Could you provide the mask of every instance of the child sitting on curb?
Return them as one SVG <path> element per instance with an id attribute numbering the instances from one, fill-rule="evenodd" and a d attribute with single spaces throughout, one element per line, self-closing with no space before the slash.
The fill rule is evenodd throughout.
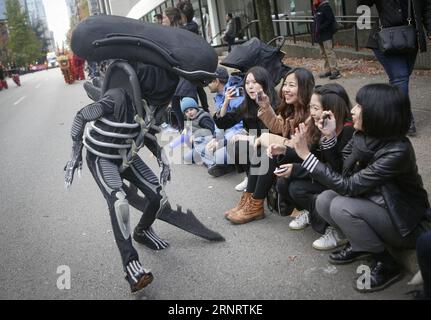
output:
<path id="1" fill-rule="evenodd" d="M 192 149 L 184 155 L 183 160 L 185 164 L 201 163 L 205 157 L 205 151 L 207 143 L 212 140 L 215 130 L 215 124 L 210 114 L 199 107 L 197 103 L 193 98 L 185 97 L 180 102 L 181 109 L 187 120 L 186 128 L 184 129 L 183 134 L 188 136 L 185 142 Z"/>

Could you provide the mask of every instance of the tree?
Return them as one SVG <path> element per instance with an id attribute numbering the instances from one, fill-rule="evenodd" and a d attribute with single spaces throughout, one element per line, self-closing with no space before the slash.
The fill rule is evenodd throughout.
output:
<path id="1" fill-rule="evenodd" d="M 32 63 L 41 56 L 42 52 L 41 53 L 42 46 L 41 42 L 31 28 L 27 18 L 24 12 L 22 12 L 20 4 L 18 0 L 6 0 L 6 16 L 8 23 L 9 34 L 7 46 L 11 54 L 11 58 L 15 61 L 17 65 L 27 65 Z"/>
<path id="2" fill-rule="evenodd" d="M 8 63 L 7 62 L 9 61 L 8 57 L 7 42 L 8 38 L 7 33 L 7 28 L 5 23 L 4 22 L 0 22 L 0 61 Z"/>
<path id="3" fill-rule="evenodd" d="M 261 41 L 268 42 L 275 37 L 274 29 L 272 21 L 270 0 L 256 0 L 256 8 L 258 20 Z"/>

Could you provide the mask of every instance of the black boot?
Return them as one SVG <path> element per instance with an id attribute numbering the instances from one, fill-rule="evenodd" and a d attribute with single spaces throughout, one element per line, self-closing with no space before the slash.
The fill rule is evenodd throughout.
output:
<path id="1" fill-rule="evenodd" d="M 354 285 L 354 289 L 362 293 L 373 292 L 382 290 L 394 283 L 400 280 L 403 276 L 403 270 L 402 268 L 389 253 L 387 250 L 386 250 L 381 253 L 373 254 L 375 262 L 371 269 L 369 286 L 359 286 L 355 279 Z"/>
<path id="2" fill-rule="evenodd" d="M 412 117 L 409 128 L 407 134 L 410 137 L 415 137 L 417 134 L 417 130 L 415 124 L 415 122 L 413 116 Z"/>

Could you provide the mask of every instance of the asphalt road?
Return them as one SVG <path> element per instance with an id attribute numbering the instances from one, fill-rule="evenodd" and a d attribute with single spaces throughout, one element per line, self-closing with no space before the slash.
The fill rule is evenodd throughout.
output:
<path id="1" fill-rule="evenodd" d="M 347 266 L 334 267 L 327 262 L 327 253 L 318 252 L 311 248 L 312 241 L 318 237 L 311 229 L 297 232 L 287 230 L 290 218 L 267 213 L 267 219 L 235 227 L 223 218 L 223 212 L 233 206 L 240 196 L 233 188 L 244 176 L 235 174 L 216 179 L 209 176 L 203 167 L 173 165 L 173 178 L 166 191 L 171 202 L 192 210 L 203 222 L 223 235 L 227 241 L 219 243 L 210 243 L 160 221 L 155 222 L 155 230 L 172 245 L 162 252 L 154 252 L 136 244 L 144 267 L 152 269 L 155 280 L 137 296 L 132 296 L 122 271 L 119 253 L 115 244 L 106 204 L 88 170 L 84 165 L 83 178 L 75 181 L 70 192 L 65 191 L 63 181 L 63 167 L 69 158 L 71 143 L 69 132 L 75 112 L 90 102 L 82 87 L 83 82 L 65 85 L 59 68 L 27 75 L 22 77 L 22 87 L 17 87 L 9 80 L 10 90 L 0 92 L 0 273 L 0 299 L 239 299 L 405 299 L 409 288 L 406 284 L 410 276 L 383 292 L 365 295 L 357 293 L 352 287 L 352 279 L 360 263 Z M 58 267 L 65 265 L 71 268 L 71 288 L 64 290 L 57 289 Z M 138 222 L 139 212 L 132 210 L 132 227 Z M 144 152 L 140 154 L 155 168 L 157 163 Z M 424 101 L 430 101 L 429 90 Z M 429 176 L 429 161 L 425 174 Z"/>

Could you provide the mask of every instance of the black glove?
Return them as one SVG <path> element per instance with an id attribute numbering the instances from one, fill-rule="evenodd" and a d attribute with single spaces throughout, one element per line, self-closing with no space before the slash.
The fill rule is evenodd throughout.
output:
<path id="1" fill-rule="evenodd" d="M 78 169 L 78 175 L 81 176 L 82 166 L 82 153 L 83 143 L 80 141 L 73 141 L 71 160 L 67 162 L 66 166 L 64 167 L 65 175 L 65 185 L 66 189 L 69 189 L 73 181 L 75 170 Z"/>

